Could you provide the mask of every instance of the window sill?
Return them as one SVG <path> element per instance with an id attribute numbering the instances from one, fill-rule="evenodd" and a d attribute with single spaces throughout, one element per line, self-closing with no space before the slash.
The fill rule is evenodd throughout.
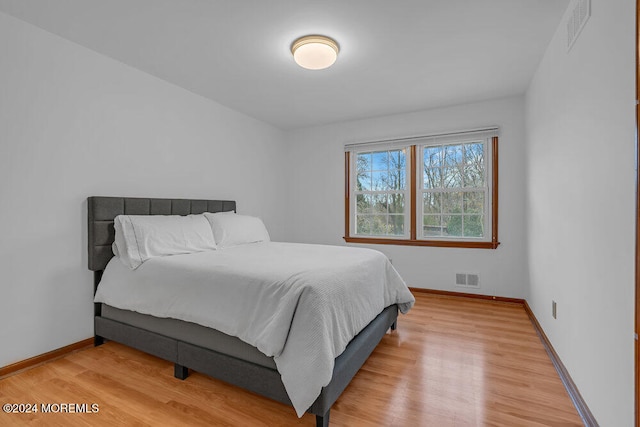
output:
<path id="1" fill-rule="evenodd" d="M 466 241 L 453 241 L 431 240 L 419 240 L 397 239 L 375 238 L 353 237 L 344 237 L 344 240 L 349 243 L 370 244 L 382 244 L 393 245 L 416 246 L 438 247 L 461 248 L 490 249 L 496 249 L 501 242 L 488 242 Z"/>

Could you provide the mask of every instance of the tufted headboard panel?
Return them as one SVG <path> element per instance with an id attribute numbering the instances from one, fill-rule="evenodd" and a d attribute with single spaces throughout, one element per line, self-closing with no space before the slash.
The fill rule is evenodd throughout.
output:
<path id="1" fill-rule="evenodd" d="M 211 200 L 171 199 L 112 197 L 93 196 L 88 198 L 88 268 L 93 271 L 99 271 L 104 269 L 110 259 L 114 256 L 111 247 L 115 237 L 114 224 L 114 218 L 119 214 L 134 215 L 181 215 L 198 214 L 206 212 L 236 211 L 236 201 Z"/>

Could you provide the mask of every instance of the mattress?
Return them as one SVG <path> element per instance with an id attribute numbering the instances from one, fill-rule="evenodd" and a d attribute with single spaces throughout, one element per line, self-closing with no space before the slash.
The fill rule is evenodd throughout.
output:
<path id="1" fill-rule="evenodd" d="M 170 318 L 162 318 L 141 314 L 134 311 L 118 309 L 102 303 L 101 313 L 102 317 L 182 341 L 192 344 L 275 370 L 277 369 L 273 358 L 265 355 L 256 348 L 236 338 L 216 330 L 193 323 Z"/>

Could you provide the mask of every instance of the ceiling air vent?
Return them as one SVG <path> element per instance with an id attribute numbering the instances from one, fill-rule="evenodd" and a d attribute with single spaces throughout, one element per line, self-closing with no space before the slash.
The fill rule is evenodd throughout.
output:
<path id="1" fill-rule="evenodd" d="M 572 11 L 567 20 L 567 52 L 571 49 L 578 37 L 581 31 L 585 25 L 590 15 L 590 0 L 575 0 Z"/>

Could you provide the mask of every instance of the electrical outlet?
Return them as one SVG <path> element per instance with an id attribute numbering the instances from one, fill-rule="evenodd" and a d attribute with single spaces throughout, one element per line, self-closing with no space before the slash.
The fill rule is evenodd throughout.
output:
<path id="1" fill-rule="evenodd" d="M 557 304 L 556 302 L 552 300 L 552 315 L 555 320 L 557 317 Z"/>

